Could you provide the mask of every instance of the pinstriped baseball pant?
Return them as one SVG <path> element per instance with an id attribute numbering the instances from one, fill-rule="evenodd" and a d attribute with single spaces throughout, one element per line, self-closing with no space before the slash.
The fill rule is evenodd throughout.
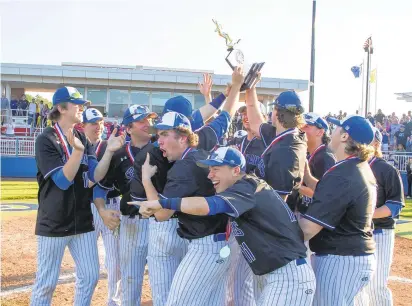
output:
<path id="1" fill-rule="evenodd" d="M 147 262 L 148 262 L 149 276 L 152 291 L 153 305 L 156 306 L 165 306 L 174 275 L 187 251 L 188 241 L 178 236 L 177 232 L 178 222 L 178 218 L 171 218 L 170 220 L 162 222 L 157 222 L 154 218 L 150 218 L 149 223 L 149 242 Z"/>
<path id="2" fill-rule="evenodd" d="M 219 253 L 222 248 L 227 245 L 227 241 L 214 241 L 213 235 L 202 238 L 192 240 L 189 244 L 188 251 L 178 268 L 173 279 L 166 305 L 169 306 L 195 306 L 224 305 L 226 296 L 225 294 L 226 284 L 230 260 L 230 256 L 226 258 L 221 258 Z"/>
<path id="3" fill-rule="evenodd" d="M 120 260 L 121 282 L 121 306 L 136 306 L 140 305 L 143 280 L 147 256 L 148 244 L 148 219 L 139 219 L 139 217 L 131 218 L 122 214 L 120 226 Z"/>
<path id="4" fill-rule="evenodd" d="M 120 305 L 120 276 L 121 278 L 120 270 L 119 247 L 119 237 L 114 235 L 112 231 L 104 225 L 104 223 L 93 203 L 91 207 L 92 210 L 95 230 L 97 240 L 101 234 L 103 240 L 105 251 L 105 267 L 107 271 L 108 279 L 108 300 L 107 305 L 110 306 Z M 109 199 L 106 200 L 106 208 L 118 211 L 120 210 L 120 197 Z"/>
<path id="5" fill-rule="evenodd" d="M 395 229 L 382 229 L 380 230 L 375 230 L 373 234 L 376 245 L 376 258 L 377 266 L 375 274 L 372 277 L 370 282 L 361 292 L 356 298 L 356 306 L 392 306 L 393 304 L 392 292 L 388 287 L 388 280 L 393 259 L 394 246 L 395 240 Z"/>
<path id="6" fill-rule="evenodd" d="M 254 275 L 249 265 L 246 261 L 242 254 L 238 243 L 232 234 L 229 239 L 230 253 L 230 265 L 227 284 L 226 293 L 226 306 L 255 306 L 256 304 L 254 293 L 254 284 L 253 279 Z"/>
<path id="7" fill-rule="evenodd" d="M 315 306 L 350 306 L 354 305 L 355 296 L 368 284 L 376 268 L 376 264 L 375 255 L 361 256 L 345 256 L 331 255 L 321 256 L 314 254 L 312 256 L 312 264 L 316 277 L 316 292 L 313 304 Z"/>
<path id="8" fill-rule="evenodd" d="M 51 305 L 52 296 L 57 284 L 60 270 L 65 249 L 67 246 L 74 260 L 76 269 L 76 277 L 74 306 L 85 306 L 90 305 L 95 288 L 99 278 L 99 264 L 96 237 L 94 231 L 86 233 L 63 237 L 52 237 L 38 236 L 37 266 L 36 280 L 32 291 L 31 300 L 31 306 L 46 306 Z"/>
<path id="9" fill-rule="evenodd" d="M 267 274 L 260 276 L 255 276 L 255 281 L 257 284 L 262 283 L 263 289 L 257 302 L 257 306 L 267 306 L 271 305 L 286 306 L 311 306 L 313 301 L 316 285 L 315 275 L 309 264 L 305 263 L 305 261 L 299 263 L 295 260 L 286 265 Z"/>

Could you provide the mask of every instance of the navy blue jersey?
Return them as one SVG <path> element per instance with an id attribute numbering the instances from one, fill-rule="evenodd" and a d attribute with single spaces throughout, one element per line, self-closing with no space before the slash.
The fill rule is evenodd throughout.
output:
<path id="1" fill-rule="evenodd" d="M 106 140 L 102 140 L 93 145 L 92 143 L 93 148 L 95 151 L 96 156 L 99 162 L 101 160 L 106 150 L 107 146 L 107 142 Z M 108 199 L 113 198 L 120 196 L 120 194 L 118 190 L 114 189 L 110 191 L 109 191 L 107 195 L 107 197 Z"/>
<path id="2" fill-rule="evenodd" d="M 246 176 L 240 180 L 223 192 L 215 194 L 224 200 L 234 211 L 234 219 L 232 223 L 232 233 L 238 242 L 243 255 L 255 275 L 261 275 L 266 274 L 286 265 L 293 260 L 306 257 L 306 248 L 303 241 L 303 235 L 296 218 L 294 214 L 280 196 L 264 181 L 253 177 Z"/>
<path id="3" fill-rule="evenodd" d="M 315 150 L 312 155 L 308 157 L 309 166 L 311 173 L 316 179 L 320 180 L 326 171 L 332 167 L 336 162 L 336 159 L 334 155 L 326 145 L 323 144 Z"/>
<path id="4" fill-rule="evenodd" d="M 264 144 L 262 140 L 255 137 L 250 140 L 245 136 L 241 138 L 235 138 L 228 143 L 229 146 L 232 145 L 237 147 L 242 153 L 245 157 L 246 161 L 246 174 L 254 174 L 260 178 L 265 178 L 265 171 L 263 161 L 261 156 L 265 148 Z"/>
<path id="5" fill-rule="evenodd" d="M 100 183 L 99 181 L 99 186 L 107 190 L 111 190 L 115 189 L 122 195 L 121 204 L 120 208 L 122 215 L 135 215 L 130 213 L 132 209 L 137 215 L 137 210 L 135 209 L 133 210 L 131 205 L 128 205 L 127 202 L 131 200 L 130 193 L 130 183 L 134 175 L 134 170 L 133 166 L 134 162 L 134 157 L 144 148 L 139 148 L 132 146 L 130 142 L 127 143 L 121 148 L 115 152 L 111 160 L 110 166 L 106 176 Z M 146 146 L 150 145 L 149 142 Z"/>
<path id="6" fill-rule="evenodd" d="M 309 241 L 311 250 L 316 253 L 322 254 L 347 255 L 358 256 L 368 254 L 373 254 L 375 250 L 375 244 L 372 235 L 372 218 L 375 206 L 377 194 L 376 180 L 367 162 L 363 162 L 357 158 L 351 157 L 340 162 L 328 170 L 318 183 L 314 194 L 313 201 L 308 208 L 306 214 L 302 214 L 303 217 L 324 227 L 320 232 Z"/>
<path id="7" fill-rule="evenodd" d="M 53 237 L 74 235 L 88 232 L 94 230 L 88 184 L 88 159 L 96 159 L 94 149 L 83 133 L 73 130 L 74 135 L 81 141 L 85 148 L 82 161 L 71 186 L 66 190 L 60 189 L 54 182 L 51 176 L 56 171 L 64 167 L 67 161 L 67 157 L 64 150 L 61 142 L 54 128 L 48 127 L 37 137 L 35 147 L 35 157 L 38 171 L 37 174 L 37 180 L 39 185 L 38 200 L 39 203 L 35 233 L 36 235 Z"/>
<path id="8" fill-rule="evenodd" d="M 197 166 L 196 162 L 200 160 L 204 160 L 208 158 L 208 153 L 203 150 L 189 149 L 183 156 L 182 160 L 177 160 L 167 174 L 167 181 L 162 194 L 159 195 L 163 198 L 179 198 L 200 196 L 205 197 L 214 195 L 215 191 L 212 182 L 207 178 L 209 169 Z M 179 222 L 178 235 L 183 238 L 192 239 L 201 238 L 212 234 L 225 233 L 228 220 L 228 216 L 224 214 L 220 214 L 212 216 L 197 216 L 186 214 L 181 212 L 177 212 Z"/>
<path id="9" fill-rule="evenodd" d="M 292 195 L 288 203 L 293 211 L 298 203 L 298 190 L 301 184 L 303 178 L 306 159 L 307 146 L 305 133 L 297 129 L 290 129 L 276 136 L 276 129 L 272 126 L 268 124 L 261 124 L 260 131 L 262 140 L 267 146 L 262 155 L 265 171 L 265 180 L 279 195 Z"/>
<path id="10" fill-rule="evenodd" d="M 381 158 L 374 157 L 370 162 L 370 166 L 376 179 L 378 187 L 377 199 L 376 206 L 378 208 L 384 205 L 389 204 L 395 204 L 405 206 L 404 201 L 404 194 L 402 182 L 399 171 L 394 167 Z M 390 216 L 385 218 L 373 219 L 375 228 L 394 229 L 396 224 L 395 219 Z"/>

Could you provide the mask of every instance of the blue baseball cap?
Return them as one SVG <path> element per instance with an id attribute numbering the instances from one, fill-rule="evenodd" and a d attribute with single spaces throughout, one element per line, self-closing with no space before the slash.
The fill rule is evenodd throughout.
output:
<path id="1" fill-rule="evenodd" d="M 379 129 L 375 128 L 374 141 L 375 139 L 378 143 L 382 143 L 382 141 L 383 137 L 381 131 L 380 133 Z"/>
<path id="2" fill-rule="evenodd" d="M 353 140 L 361 144 L 365 144 L 370 145 L 374 138 L 375 131 L 369 120 L 361 116 L 356 115 L 352 115 L 347 117 L 341 121 L 337 119 L 330 117 L 327 118 L 327 121 L 335 125 L 343 128 L 349 135 Z"/>
<path id="3" fill-rule="evenodd" d="M 52 98 L 53 106 L 57 105 L 61 103 L 68 102 L 79 105 L 90 104 L 90 101 L 85 100 L 78 90 L 77 89 L 73 87 L 66 86 L 58 89 L 57 89 Z"/>
<path id="4" fill-rule="evenodd" d="M 284 109 L 298 115 L 304 113 L 304 109 L 301 102 L 300 98 L 295 91 L 285 91 L 280 94 L 273 103 L 270 103 L 269 106 L 271 105 L 275 105 L 276 107 Z"/>
<path id="5" fill-rule="evenodd" d="M 101 112 L 97 109 L 93 108 L 87 108 L 83 113 L 83 123 L 94 123 L 100 120 L 103 120 L 103 116 Z"/>
<path id="6" fill-rule="evenodd" d="M 160 121 L 154 126 L 156 129 L 163 130 L 169 130 L 179 128 L 186 128 L 190 130 L 191 130 L 191 125 L 190 121 L 187 117 L 180 113 L 171 111 L 173 112 L 168 112 L 163 115 Z"/>
<path id="7" fill-rule="evenodd" d="M 238 150 L 234 148 L 230 147 L 220 147 L 211 154 L 207 160 L 201 160 L 197 162 L 197 165 L 201 167 L 218 166 L 222 166 L 226 165 L 231 167 L 235 167 L 239 166 L 243 172 L 246 168 L 246 162 L 245 158 L 242 153 Z"/>
<path id="8" fill-rule="evenodd" d="M 304 116 L 306 123 L 306 124 L 310 125 L 315 126 L 320 129 L 325 129 L 323 130 L 328 131 L 329 127 L 328 124 L 325 119 L 324 119 L 316 113 L 310 112 L 311 113 L 306 113 Z"/>
<path id="9" fill-rule="evenodd" d="M 163 111 L 162 115 L 163 115 L 168 112 L 176 112 L 181 114 L 188 118 L 191 118 L 193 110 L 191 102 L 189 100 L 182 96 L 176 96 L 166 101 Z"/>
<path id="10" fill-rule="evenodd" d="M 132 106 L 128 107 L 124 113 L 122 124 L 124 125 L 128 125 L 130 123 L 142 120 L 148 117 L 151 118 L 157 118 L 157 114 L 153 112 L 149 112 L 151 111 L 145 106 L 137 105 L 130 105 Z"/>

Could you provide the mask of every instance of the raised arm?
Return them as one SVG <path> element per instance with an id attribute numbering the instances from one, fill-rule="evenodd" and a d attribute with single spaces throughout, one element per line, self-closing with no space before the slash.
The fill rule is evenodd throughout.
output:
<path id="1" fill-rule="evenodd" d="M 251 88 L 246 91 L 246 97 L 245 95 L 246 100 L 247 114 L 251 130 L 255 135 L 260 135 L 260 127 L 265 121 L 263 116 L 260 110 L 259 103 L 256 90 L 256 84 L 255 84 Z M 258 79 L 257 83 L 260 79 L 260 73 Z"/>

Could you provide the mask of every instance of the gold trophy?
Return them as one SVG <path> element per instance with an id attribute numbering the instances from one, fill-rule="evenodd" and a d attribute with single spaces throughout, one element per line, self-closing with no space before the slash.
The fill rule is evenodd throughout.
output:
<path id="1" fill-rule="evenodd" d="M 229 66 L 234 70 L 236 66 L 244 65 L 245 61 L 243 52 L 239 49 L 235 49 L 235 47 L 241 40 L 233 41 L 230 36 L 226 33 L 222 31 L 222 27 L 216 20 L 212 19 L 216 27 L 215 32 L 219 33 L 219 36 L 225 39 L 226 46 L 228 53 L 225 59 Z M 249 89 L 256 79 L 258 74 L 266 63 L 262 62 L 263 63 L 253 63 L 247 73 L 245 79 L 244 84 L 242 84 L 241 91 Z"/>

